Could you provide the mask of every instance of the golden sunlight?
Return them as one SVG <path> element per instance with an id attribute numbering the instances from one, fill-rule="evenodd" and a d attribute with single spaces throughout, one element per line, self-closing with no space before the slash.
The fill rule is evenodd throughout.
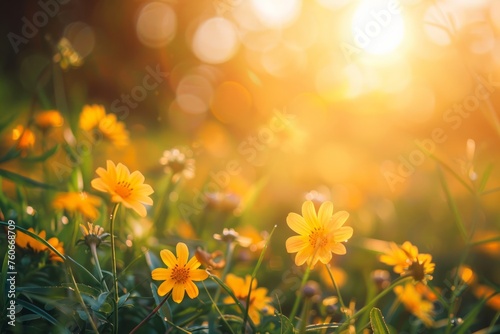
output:
<path id="1" fill-rule="evenodd" d="M 402 43 L 405 33 L 405 27 L 402 15 L 402 8 L 398 1 L 392 0 L 362 0 L 357 7 L 354 13 L 352 21 L 352 34 L 356 47 L 362 49 L 368 53 L 376 55 L 386 55 L 396 50 Z"/>

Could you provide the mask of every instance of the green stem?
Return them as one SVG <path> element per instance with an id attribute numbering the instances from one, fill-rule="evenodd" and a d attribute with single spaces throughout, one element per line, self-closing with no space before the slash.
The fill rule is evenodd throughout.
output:
<path id="1" fill-rule="evenodd" d="M 293 323 L 296 314 L 298 310 L 298 308 L 302 298 L 302 291 L 306 283 L 310 273 L 311 269 L 310 265 L 308 264 L 307 263 L 307 267 L 303 277 L 301 283 L 300 287 L 298 291 L 298 295 L 295 301 L 291 312 L 289 318 L 292 323 Z"/>
<path id="2" fill-rule="evenodd" d="M 305 301 L 302 311 L 300 319 L 300 326 L 299 333 L 301 334 L 306 333 L 307 319 L 309 311 L 310 313 L 311 305 L 311 298 L 307 298 Z"/>
<path id="3" fill-rule="evenodd" d="M 354 314 L 353 314 L 349 320 L 353 320 L 357 318 L 362 314 L 368 310 L 369 310 L 383 297 L 393 290 L 393 288 L 397 286 L 407 282 L 411 280 L 413 280 L 414 279 L 410 276 L 411 277 L 401 277 L 397 279 L 388 287 L 381 292 L 367 304 Z M 350 321 L 345 321 L 338 329 L 339 334 L 341 332 L 349 325 Z"/>
<path id="4" fill-rule="evenodd" d="M 129 334 L 133 334 L 134 333 L 148 321 L 153 315 L 157 313 L 157 312 L 163 305 L 168 299 L 171 295 L 173 290 L 169 291 L 171 292 L 168 292 L 164 299 L 154 308 L 148 316 L 144 319 L 135 327 L 131 330 Z"/>
<path id="5" fill-rule="evenodd" d="M 81 293 L 75 279 L 70 265 L 67 265 L 68 271 L 73 283 L 78 300 L 82 306 L 84 311 L 85 312 L 93 330 L 96 334 L 99 334 L 99 332 L 96 325 L 93 320 L 89 312 L 81 295 Z"/>
<path id="6" fill-rule="evenodd" d="M 116 334 L 118 333 L 118 287 L 116 259 L 115 238 L 114 229 L 114 225 L 116 216 L 120 203 L 116 203 L 113 208 L 112 213 L 110 217 L 110 226 L 111 248 L 111 253 L 113 284 L 113 291 L 114 301 L 113 305 L 114 309 L 114 320 L 113 333 Z"/>
<path id="7" fill-rule="evenodd" d="M 89 246 L 92 256 L 94 260 L 97 271 L 98 277 L 100 282 L 108 293 L 109 290 L 103 276 L 99 261 L 98 255 L 97 252 L 97 248 L 95 243 L 91 243 Z"/>
<path id="8" fill-rule="evenodd" d="M 229 271 L 231 264 L 232 257 L 235 247 L 235 246 L 234 242 L 230 241 L 231 242 L 227 242 L 226 251 L 226 264 L 221 275 L 221 280 L 224 281 Z M 218 286 L 218 288 L 214 297 L 214 302 L 217 303 L 220 297 L 221 291 L 221 286 Z"/>
<path id="9" fill-rule="evenodd" d="M 348 317 L 346 313 L 344 313 L 346 309 L 340 290 L 334 277 L 331 271 L 330 265 L 329 264 L 325 264 L 326 267 L 331 280 L 338 295 L 339 301 L 340 304 L 342 308 L 342 312 L 346 315 L 346 322 L 348 319 Z"/>

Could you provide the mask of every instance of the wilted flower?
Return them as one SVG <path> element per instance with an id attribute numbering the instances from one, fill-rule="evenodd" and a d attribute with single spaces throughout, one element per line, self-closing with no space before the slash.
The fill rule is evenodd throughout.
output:
<path id="1" fill-rule="evenodd" d="M 165 249 L 160 252 L 161 259 L 166 264 L 167 268 L 157 268 L 152 271 L 152 279 L 165 281 L 158 287 L 158 295 L 163 296 L 173 289 L 172 298 L 174 302 L 179 303 L 183 300 L 186 291 L 188 295 L 192 299 L 198 296 L 199 290 L 193 281 L 203 281 L 208 277 L 208 273 L 204 270 L 198 269 L 201 264 L 196 257 L 192 257 L 188 263 L 189 251 L 187 245 L 179 241 L 176 247 L 177 257 L 170 251 Z"/>
<path id="2" fill-rule="evenodd" d="M 185 149 L 184 152 L 177 148 L 172 149 L 163 151 L 163 155 L 160 159 L 160 164 L 164 166 L 165 173 L 172 173 L 172 176 L 176 178 L 182 176 L 186 179 L 192 179 L 195 174 L 195 159 L 190 158 L 191 152 Z"/>
<path id="3" fill-rule="evenodd" d="M 105 233 L 104 229 L 98 225 L 94 225 L 93 223 L 87 222 L 87 226 L 80 224 L 80 229 L 84 238 L 78 242 L 84 242 L 90 247 L 98 247 L 104 240 L 106 238 L 111 235 L 109 233 Z"/>
<path id="4" fill-rule="evenodd" d="M 198 247 L 195 252 L 195 256 L 201 264 L 210 269 L 215 269 L 215 270 L 224 268 L 226 263 L 223 252 L 219 250 L 217 250 L 211 253 L 209 253 Z"/>
<path id="5" fill-rule="evenodd" d="M 230 213 L 234 212 L 234 211 L 239 205 L 242 199 L 237 195 L 233 193 L 227 192 L 215 192 L 206 194 L 207 206 L 209 208 L 223 212 Z"/>
<path id="6" fill-rule="evenodd" d="M 62 209 L 72 212 L 79 212 L 86 217 L 92 220 L 96 219 L 99 214 L 97 207 L 99 207 L 101 203 L 101 199 L 99 197 L 89 194 L 85 192 L 69 192 L 59 194 L 55 197 L 52 204 L 55 209 L 63 210 Z"/>
<path id="7" fill-rule="evenodd" d="M 403 286 L 396 286 L 393 291 L 396 293 L 398 300 L 402 302 L 406 309 L 414 315 L 423 321 L 424 324 L 428 327 L 432 326 L 433 322 L 432 316 L 434 307 L 432 302 L 425 300 L 414 284 L 408 283 Z"/>
<path id="8" fill-rule="evenodd" d="M 106 114 L 104 107 L 101 105 L 85 105 L 80 115 L 79 125 L 82 130 L 89 131 L 99 131 L 96 135 L 100 135 L 109 140 L 115 145 L 120 147 L 127 146 L 129 142 L 129 136 L 127 131 L 123 122 L 118 121 L 115 114 Z"/>
<path id="9" fill-rule="evenodd" d="M 248 315 L 253 322 L 258 325 L 260 322 L 260 312 L 272 313 L 273 308 L 270 304 L 273 298 L 267 296 L 267 288 L 257 288 L 258 283 L 256 279 L 253 280 L 251 288 L 252 289 L 249 304 L 246 306 L 248 294 L 250 289 L 251 275 L 247 275 L 244 279 L 232 274 L 228 274 L 226 278 L 226 283 L 231 289 L 236 297 L 244 306 L 248 308 Z M 229 296 L 224 299 L 224 303 L 229 304 L 234 302 L 232 297 Z"/>
<path id="10" fill-rule="evenodd" d="M 137 212 L 140 216 L 145 217 L 147 212 L 143 204 L 152 205 L 153 201 L 149 196 L 154 192 L 151 186 L 144 184 L 145 177 L 138 170 L 131 173 L 127 167 L 119 162 L 116 166 L 111 160 L 107 160 L 107 169 L 100 167 L 95 171 L 100 177 L 91 181 L 92 187 L 100 191 L 109 193 L 111 196 L 111 201 L 117 203 L 122 203 L 125 207 L 130 208 Z"/>
<path id="11" fill-rule="evenodd" d="M 287 253 L 297 253 L 295 260 L 296 265 L 299 266 L 306 263 L 312 268 L 319 260 L 326 265 L 332 258 L 332 253 L 341 255 L 346 253 L 346 247 L 341 243 L 346 241 L 353 235 L 353 228 L 342 226 L 350 215 L 345 211 L 341 211 L 333 214 L 333 204 L 328 201 L 323 203 L 320 208 L 317 214 L 312 201 L 305 201 L 302 206 L 302 217 L 296 213 L 290 213 L 287 217 L 287 223 L 289 227 L 299 235 L 288 238 L 286 242 Z"/>
<path id="12" fill-rule="evenodd" d="M 389 265 L 394 266 L 394 272 L 400 274 L 403 276 L 412 276 L 415 281 L 420 281 L 425 282 L 432 279 L 432 274 L 434 271 L 435 265 L 432 261 L 432 256 L 429 254 L 419 254 L 417 246 L 412 245 L 408 240 L 400 246 L 394 243 L 390 243 L 390 250 L 379 257 L 380 261 Z"/>
<path id="13" fill-rule="evenodd" d="M 43 131 L 46 131 L 51 128 L 60 127 L 64 124 L 64 120 L 59 111 L 55 110 L 47 110 L 38 113 L 35 115 L 34 120 L 36 126 Z"/>

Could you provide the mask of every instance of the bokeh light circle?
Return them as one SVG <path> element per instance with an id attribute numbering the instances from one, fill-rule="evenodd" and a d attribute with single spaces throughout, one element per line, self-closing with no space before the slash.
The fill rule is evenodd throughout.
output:
<path id="1" fill-rule="evenodd" d="M 225 62 L 234 56 L 238 49 L 239 45 L 239 41 L 236 29 L 233 23 L 226 19 L 221 17 L 214 17 L 205 21 L 197 28 L 192 41 L 192 49 L 195 55 L 203 62 L 211 64 L 217 64 Z"/>
<path id="2" fill-rule="evenodd" d="M 151 2 L 142 7 L 138 16 L 136 24 L 136 29 L 137 37 L 143 45 L 153 48 L 160 48 L 168 44 L 175 36 L 177 24 L 177 18 L 173 9 L 167 4 L 163 2 Z"/>

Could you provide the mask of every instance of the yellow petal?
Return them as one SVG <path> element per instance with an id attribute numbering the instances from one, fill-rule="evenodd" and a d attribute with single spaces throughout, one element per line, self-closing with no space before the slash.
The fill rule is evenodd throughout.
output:
<path id="1" fill-rule="evenodd" d="M 186 267 L 191 269 L 192 270 L 197 269 L 201 264 L 194 255 L 188 262 L 186 265 Z"/>
<path id="2" fill-rule="evenodd" d="M 317 251 L 317 256 L 320 261 L 324 264 L 326 264 L 330 262 L 332 258 L 332 254 L 330 250 L 325 247 L 320 247 Z"/>
<path id="3" fill-rule="evenodd" d="M 333 211 L 333 203 L 328 201 L 327 201 L 323 203 L 322 203 L 318 212 L 318 219 L 321 225 L 325 225 L 329 222 L 332 217 Z"/>
<path id="4" fill-rule="evenodd" d="M 295 232 L 301 235 L 305 235 L 310 233 L 311 227 L 310 228 L 304 219 L 304 218 L 296 213 L 289 213 L 286 220 L 289 227 Z"/>
<path id="5" fill-rule="evenodd" d="M 337 242 L 344 242 L 351 238 L 353 234 L 353 230 L 352 227 L 346 226 L 344 226 L 334 232 L 334 240 Z"/>
<path id="6" fill-rule="evenodd" d="M 183 300 L 185 292 L 185 288 L 183 284 L 175 284 L 173 288 L 172 299 L 175 301 L 173 302 L 179 303 Z"/>
<path id="7" fill-rule="evenodd" d="M 153 281 L 154 280 L 165 280 L 170 279 L 171 270 L 170 270 L 163 268 L 155 268 L 151 273 Z"/>
<path id="8" fill-rule="evenodd" d="M 199 269 L 195 269 L 190 271 L 190 276 L 191 280 L 196 281 L 200 281 L 205 280 L 209 276 L 207 272 L 205 270 Z"/>
<path id="9" fill-rule="evenodd" d="M 345 211 L 339 211 L 334 214 L 329 222 L 326 226 L 327 230 L 333 231 L 339 229 L 346 222 L 349 217 L 349 213 Z"/>
<path id="10" fill-rule="evenodd" d="M 297 266 L 300 266 L 304 264 L 308 259 L 312 257 L 313 249 L 312 247 L 308 247 L 303 249 L 298 252 L 295 258 L 295 262 Z"/>
<path id="11" fill-rule="evenodd" d="M 179 266 L 184 266 L 187 262 L 187 260 L 189 256 L 189 251 L 187 246 L 185 243 L 179 242 L 176 246 L 176 252 Z"/>
<path id="12" fill-rule="evenodd" d="M 170 250 L 165 249 L 160 252 L 160 254 L 161 258 L 167 267 L 173 267 L 177 264 L 177 260 L 175 256 Z"/>
<path id="13" fill-rule="evenodd" d="M 309 244 L 308 240 L 306 238 L 308 237 L 298 236 L 292 236 L 286 240 L 286 248 L 288 253 L 295 253 L 308 246 Z"/>
<path id="14" fill-rule="evenodd" d="M 197 297 L 199 293 L 199 291 L 197 287 L 192 281 L 188 281 L 187 283 L 186 281 L 185 288 L 187 293 L 190 298 L 192 299 Z"/>
<path id="15" fill-rule="evenodd" d="M 163 296 L 170 292 L 174 286 L 174 281 L 169 279 L 162 283 L 158 288 L 158 294 L 159 296 Z"/>
<path id="16" fill-rule="evenodd" d="M 345 246 L 341 243 L 336 243 L 331 249 L 332 252 L 339 255 L 343 255 L 346 254 L 346 250 Z"/>
<path id="17" fill-rule="evenodd" d="M 319 227 L 319 225 L 314 205 L 312 201 L 305 201 L 302 206 L 302 215 L 309 226 L 315 227 Z"/>

